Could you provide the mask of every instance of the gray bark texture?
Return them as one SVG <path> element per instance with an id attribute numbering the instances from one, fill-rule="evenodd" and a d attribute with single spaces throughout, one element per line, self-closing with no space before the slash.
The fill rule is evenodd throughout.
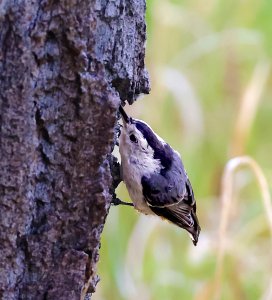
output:
<path id="1" fill-rule="evenodd" d="M 149 93 L 149 80 L 144 66 L 145 20 L 145 0 L 31 0 L 1 0 L 0 5 L 0 278 L 0 299 L 8 300 L 19 299 L 83 299 L 86 293 L 93 293 L 98 280 L 96 272 L 101 235 L 116 183 L 113 174 L 118 174 L 118 166 L 111 154 L 116 138 L 117 113 L 120 101 L 132 103 L 140 93 Z"/>

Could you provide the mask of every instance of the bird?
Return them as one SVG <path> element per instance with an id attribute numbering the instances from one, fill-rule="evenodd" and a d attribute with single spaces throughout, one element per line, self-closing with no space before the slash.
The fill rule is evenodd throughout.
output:
<path id="1" fill-rule="evenodd" d="M 143 121 L 128 116 L 120 104 L 119 111 L 123 121 L 121 132 L 119 139 L 119 150 L 121 158 L 121 175 L 133 203 L 124 202 L 117 198 L 114 205 L 122 204 L 134 206 L 137 211 L 146 215 L 155 215 L 167 220 L 188 232 L 194 245 L 197 245 L 201 228 L 196 214 L 196 202 L 191 184 L 182 162 L 180 154 L 176 151 L 157 134 L 152 129 L 148 124 Z"/>

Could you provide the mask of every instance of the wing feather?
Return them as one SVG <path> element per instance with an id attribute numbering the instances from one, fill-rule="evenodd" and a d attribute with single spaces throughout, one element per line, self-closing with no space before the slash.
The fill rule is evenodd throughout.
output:
<path id="1" fill-rule="evenodd" d="M 196 215 L 196 204 L 192 187 L 190 182 L 179 157 L 178 156 L 179 161 L 175 161 L 172 168 L 166 172 L 157 173 L 149 177 L 143 176 L 142 181 L 143 193 L 148 205 L 153 212 L 161 217 L 166 219 L 178 226 L 188 231 L 192 238 L 194 244 L 197 244 L 199 234 L 201 229 Z"/>

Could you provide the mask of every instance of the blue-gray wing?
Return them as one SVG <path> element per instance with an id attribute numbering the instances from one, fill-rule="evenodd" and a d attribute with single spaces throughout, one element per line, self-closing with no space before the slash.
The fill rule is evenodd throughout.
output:
<path id="1" fill-rule="evenodd" d="M 151 210 L 156 214 L 168 220 L 178 226 L 188 231 L 191 235 L 194 244 L 197 244 L 200 228 L 196 214 L 196 204 L 191 184 L 181 162 L 176 161 L 176 164 L 173 164 L 173 167 L 166 172 L 162 172 L 159 174 L 153 174 L 151 177 L 142 177 L 143 194 Z"/>
<path id="2" fill-rule="evenodd" d="M 167 170 L 163 169 L 160 173 L 154 173 L 149 176 L 143 176 L 141 180 L 144 195 L 146 200 L 150 206 L 161 207 L 165 207 L 179 202 L 186 197 L 186 185 L 188 178 L 180 158 L 175 152 L 171 166 Z"/>

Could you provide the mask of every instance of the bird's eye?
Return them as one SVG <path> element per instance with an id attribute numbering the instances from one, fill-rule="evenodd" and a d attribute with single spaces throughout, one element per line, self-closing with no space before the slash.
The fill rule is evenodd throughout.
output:
<path id="1" fill-rule="evenodd" d="M 130 139 L 133 143 L 137 143 L 138 141 L 134 134 L 132 134 L 130 135 Z"/>

